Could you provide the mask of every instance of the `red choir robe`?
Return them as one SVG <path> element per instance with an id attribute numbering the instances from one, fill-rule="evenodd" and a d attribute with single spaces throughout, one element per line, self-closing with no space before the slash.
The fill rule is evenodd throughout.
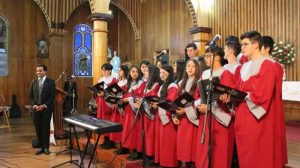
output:
<path id="1" fill-rule="evenodd" d="M 155 143 L 155 163 L 159 163 L 161 167 L 176 167 L 177 165 L 177 158 L 176 145 L 177 133 L 175 125 L 172 120 L 172 114 L 160 108 L 158 108 L 158 116 L 159 120 L 158 127 L 159 132 L 155 132 L 155 137 L 157 137 Z M 167 95 L 164 99 L 171 101 L 177 100 L 176 99 L 178 95 L 178 88 L 177 84 L 173 83 L 172 83 L 168 86 Z M 163 87 L 160 87 L 160 89 L 158 93 L 158 96 L 160 96 L 161 88 Z"/>
<path id="2" fill-rule="evenodd" d="M 105 102 L 104 97 L 99 97 L 98 95 L 97 115 L 97 118 L 99 118 L 107 120 L 111 120 L 112 110 L 111 106 L 113 106 L 109 103 Z M 98 80 L 98 84 L 99 83 L 103 81 L 105 82 L 104 87 L 104 89 L 106 89 L 108 85 L 109 86 L 117 82 L 117 78 L 116 80 L 113 76 L 108 76 L 110 77 L 103 77 Z"/>
<path id="3" fill-rule="evenodd" d="M 282 167 L 288 162 L 287 155 L 286 136 L 285 123 L 283 107 L 282 94 L 282 86 L 283 70 L 281 65 L 272 58 L 271 57 L 267 57 L 273 64 L 275 72 L 276 83 L 275 84 L 275 96 L 273 97 L 275 102 L 276 106 L 271 106 L 276 113 L 274 116 L 274 123 L 275 133 L 274 131 L 275 139 L 275 165 L 279 165 L 277 166 Z"/>
<path id="4" fill-rule="evenodd" d="M 227 107 L 220 101 L 214 101 L 212 105 L 212 114 L 213 112 L 212 121 L 212 157 L 210 165 L 213 168 L 231 168 L 232 158 L 234 146 L 233 124 L 231 120 L 232 116 Z M 197 136 L 196 155 L 196 168 L 204 168 L 208 167 L 208 160 L 209 138 L 209 124 L 206 125 L 206 131 L 205 140 L 204 144 L 201 144 L 201 137 L 203 132 L 204 126 L 204 121 L 205 115 L 201 114 L 199 119 L 199 123 Z M 232 87 L 234 86 L 234 82 L 233 75 L 223 67 L 213 73 L 213 76 L 219 77 L 220 83 L 227 86 Z M 204 71 L 201 78 L 204 80 L 210 78 L 210 68 L 209 70 Z"/>
<path id="5" fill-rule="evenodd" d="M 197 133 L 197 132 L 199 121 L 197 117 L 197 111 L 196 109 L 193 105 L 185 109 L 185 114 L 179 116 L 180 120 L 180 125 L 178 126 L 177 139 L 177 159 L 184 162 L 195 162 L 195 154 L 194 152 L 196 147 Z M 193 79 L 188 79 L 185 89 L 180 93 L 189 92 L 192 86 Z M 195 100 L 199 99 L 199 92 L 197 86 L 195 92 L 193 96 Z M 183 81 L 179 82 L 179 86 L 180 86 L 182 82 Z"/>
<path id="6" fill-rule="evenodd" d="M 274 135 L 274 121 L 273 117 L 276 112 L 271 106 L 278 106 L 273 101 L 275 85 L 276 83 L 273 63 L 265 58 L 261 57 L 255 61 L 249 61 L 242 66 L 240 78 L 238 80 L 236 84 L 236 88 L 249 94 L 235 109 L 236 113 L 235 117 L 234 128 L 235 138 L 240 168 L 266 168 L 283 167 L 280 165 L 275 165 L 274 162 L 275 153 L 274 146 L 275 148 Z"/>
<path id="7" fill-rule="evenodd" d="M 146 151 L 145 152 L 147 156 L 153 156 L 154 154 L 155 135 L 155 116 L 157 112 L 157 110 L 153 109 L 151 109 L 150 112 L 153 118 L 148 117 L 145 115 L 144 114 L 144 119 L 145 137 L 145 147 Z M 146 92 L 145 96 L 156 96 L 158 93 L 160 86 L 158 83 L 155 83 L 150 90 L 146 90 Z"/>
<path id="8" fill-rule="evenodd" d="M 240 75 L 240 70 L 242 66 L 240 65 L 242 64 L 236 63 L 234 64 L 228 64 L 224 65 L 224 68 L 231 72 L 233 74 L 234 82 L 234 84 L 239 77 Z"/>
<path id="9" fill-rule="evenodd" d="M 130 150 L 137 149 L 139 145 L 138 144 L 141 138 L 141 135 L 139 135 L 140 131 L 140 128 L 141 124 L 139 119 L 136 120 L 135 124 L 132 122 L 134 122 L 135 114 L 134 110 L 138 110 L 131 107 L 134 102 L 133 98 L 140 98 L 142 95 L 142 90 L 141 88 L 144 82 L 140 79 L 138 82 L 131 85 L 127 93 L 125 93 L 124 98 L 128 98 L 129 102 L 125 107 L 125 111 L 123 127 L 122 136 L 122 140 L 121 142 L 123 147 L 130 149 Z"/>
<path id="10" fill-rule="evenodd" d="M 247 62 L 248 62 L 248 57 L 244 55 L 241 53 L 237 56 L 237 58 L 239 63 L 242 65 Z"/>
<path id="11" fill-rule="evenodd" d="M 112 121 L 114 122 L 121 123 L 123 127 L 124 117 L 124 109 L 118 107 L 118 105 L 115 105 L 113 108 L 112 117 Z M 118 132 L 116 133 L 110 133 L 110 140 L 116 142 L 121 142 L 122 134 L 122 132 Z M 127 79 L 119 81 L 118 80 L 118 84 L 125 92 L 127 84 Z"/>

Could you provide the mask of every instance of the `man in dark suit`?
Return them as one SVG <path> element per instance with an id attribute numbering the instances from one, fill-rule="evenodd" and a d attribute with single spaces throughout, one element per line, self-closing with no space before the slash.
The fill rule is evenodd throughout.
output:
<path id="1" fill-rule="evenodd" d="M 49 147 L 50 125 L 53 110 L 54 110 L 55 88 L 55 82 L 47 77 L 46 76 L 47 71 L 47 67 L 48 66 L 40 64 L 42 65 L 37 65 L 36 69 L 36 73 L 38 78 L 32 81 L 30 87 L 30 92 L 29 96 L 34 113 L 34 123 L 36 131 L 38 141 L 39 145 L 40 148 L 37 150 L 36 155 L 40 155 L 40 154 L 44 153 L 48 155 L 50 154 Z"/>

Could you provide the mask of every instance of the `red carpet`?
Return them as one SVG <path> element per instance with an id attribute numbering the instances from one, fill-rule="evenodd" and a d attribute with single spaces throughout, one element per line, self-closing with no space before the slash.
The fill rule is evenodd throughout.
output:
<path id="1" fill-rule="evenodd" d="M 287 140 L 294 141 L 300 141 L 300 122 L 287 122 L 286 125 L 286 132 Z"/>

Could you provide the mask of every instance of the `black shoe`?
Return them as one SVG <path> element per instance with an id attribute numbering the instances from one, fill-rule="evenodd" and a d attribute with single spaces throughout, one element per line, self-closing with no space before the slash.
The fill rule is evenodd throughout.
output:
<path id="1" fill-rule="evenodd" d="M 127 149 L 123 148 L 121 148 L 112 152 L 115 154 L 118 155 L 128 154 L 129 153 Z"/>
<path id="2" fill-rule="evenodd" d="M 40 155 L 45 152 L 44 151 L 43 149 L 38 149 L 35 154 L 36 155 Z"/>
<path id="3" fill-rule="evenodd" d="M 44 152 L 44 154 L 49 155 L 51 154 L 49 153 L 51 153 L 49 149 L 45 149 Z"/>
<path id="4" fill-rule="evenodd" d="M 109 142 L 105 142 L 99 146 L 101 147 L 99 148 L 106 149 L 110 149 L 111 147 L 110 143 Z"/>
<path id="5" fill-rule="evenodd" d="M 138 158 L 138 153 L 137 152 L 134 152 L 130 153 L 130 154 L 127 158 L 127 160 L 132 161 L 139 159 Z"/>
<path id="6" fill-rule="evenodd" d="M 104 137 L 104 143 L 100 145 L 100 148 L 105 149 L 110 149 L 111 147 L 111 146 L 110 142 L 109 137 Z"/>
<path id="7" fill-rule="evenodd" d="M 148 160 L 145 161 L 145 166 L 150 167 L 156 166 L 155 165 L 153 161 L 152 159 L 152 161 Z"/>

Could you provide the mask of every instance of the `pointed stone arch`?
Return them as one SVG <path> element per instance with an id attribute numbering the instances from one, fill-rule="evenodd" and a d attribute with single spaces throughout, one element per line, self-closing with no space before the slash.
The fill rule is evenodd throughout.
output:
<path id="1" fill-rule="evenodd" d="M 40 0 L 33 0 L 39 7 L 43 13 L 45 18 L 46 19 L 49 30 L 50 32 L 51 24 L 50 18 L 44 6 L 41 2 Z"/>
<path id="2" fill-rule="evenodd" d="M 192 21 L 192 25 L 193 27 L 197 27 L 198 26 L 197 19 L 197 15 L 191 0 L 185 0 L 186 3 L 190 14 L 191 16 Z"/>
<path id="3" fill-rule="evenodd" d="M 126 16 L 128 18 L 133 30 L 135 38 L 135 40 L 139 40 L 140 38 L 140 30 L 139 32 L 138 27 L 135 21 L 128 10 L 127 10 L 119 3 L 114 0 L 111 0 L 110 3 L 111 4 L 113 5 L 123 12 Z M 90 7 L 93 14 L 95 9 L 94 7 L 94 4 L 92 0 L 89 0 L 90 4 Z"/>
<path id="4" fill-rule="evenodd" d="M 135 40 L 139 40 L 140 38 L 140 31 L 138 29 L 136 24 L 134 20 L 131 16 L 129 12 L 119 4 L 113 1 L 111 1 L 111 4 L 115 6 L 123 12 L 129 20 L 129 21 L 132 26 L 135 37 Z"/>

